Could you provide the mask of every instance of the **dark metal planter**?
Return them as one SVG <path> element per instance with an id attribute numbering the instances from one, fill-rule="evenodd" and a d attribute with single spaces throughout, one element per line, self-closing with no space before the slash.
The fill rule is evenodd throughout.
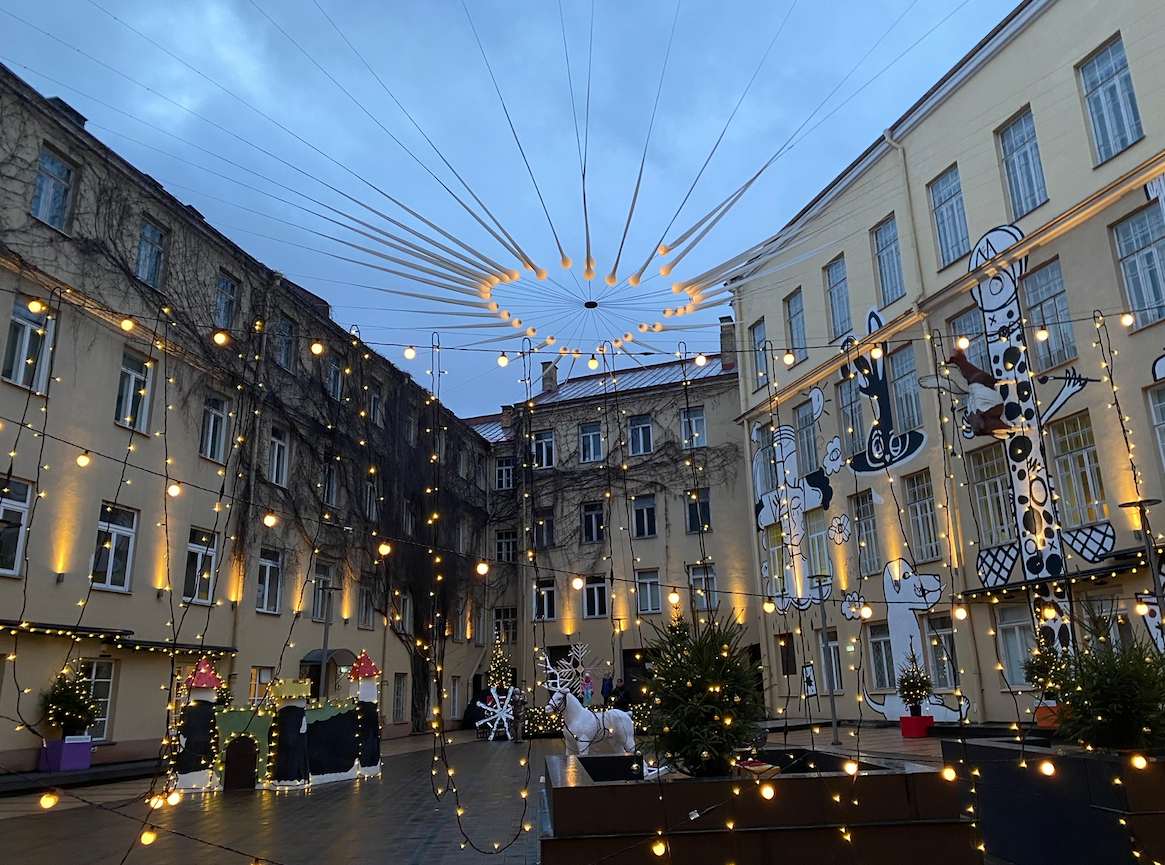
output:
<path id="1" fill-rule="evenodd" d="M 1149 759 L 1144 769 L 1135 768 L 1130 755 L 1076 752 L 1058 753 L 1055 749 L 1002 741 L 968 740 L 965 745 L 953 740 L 942 741 L 944 761 L 957 770 L 963 807 L 976 806 L 985 847 L 990 853 L 1016 865 L 1066 865 L 1070 863 L 1123 863 L 1165 861 L 1165 763 Z M 1042 768 L 1046 761 L 1055 770 L 1049 775 Z"/>
<path id="2" fill-rule="evenodd" d="M 548 756 L 541 847 L 543 865 L 582 865 L 600 860 L 611 865 L 666 862 L 672 865 L 704 865 L 709 862 L 764 863 L 861 863 L 865 865 L 893 865 L 916 860 L 921 850 L 943 851 L 941 861 L 950 865 L 982 865 L 978 836 L 960 807 L 956 788 L 931 767 L 885 760 L 862 760 L 854 777 L 845 772 L 846 754 L 783 747 L 759 754 L 759 759 L 781 767 L 781 773 L 757 783 L 751 778 L 636 780 L 597 780 L 611 775 L 617 764 L 595 764 L 595 777 L 584 762 L 572 756 Z M 663 828 L 666 847 L 662 858 L 651 851 Z M 761 794 L 767 784 L 774 790 L 771 800 Z"/>

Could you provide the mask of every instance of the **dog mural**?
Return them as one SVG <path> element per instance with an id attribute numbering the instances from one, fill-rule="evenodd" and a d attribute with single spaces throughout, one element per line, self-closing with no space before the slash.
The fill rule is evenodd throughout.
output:
<path id="1" fill-rule="evenodd" d="M 753 424 L 751 438 L 758 445 L 753 460 L 754 488 L 760 494 L 755 506 L 762 547 L 762 577 L 767 595 L 772 598 L 782 613 L 793 607 L 802 611 L 832 594 L 832 576 L 812 574 L 803 546 L 806 540 L 805 513 L 821 506 L 827 512 L 834 496 L 828 477 L 841 469 L 840 438 L 828 442 L 821 464 L 809 471 L 799 465 L 797 449 L 797 431 L 790 425 L 774 426 L 766 420 Z M 767 546 L 767 528 L 779 523 L 782 531 L 784 574 L 769 573 L 773 559 Z M 823 412 L 824 398 L 819 388 L 814 387 L 810 392 L 814 423 Z M 820 598 L 816 582 L 810 577 L 821 578 Z"/>
<path id="2" fill-rule="evenodd" d="M 939 576 L 931 574 L 919 574 L 902 558 L 886 563 L 883 572 L 883 588 L 887 606 L 887 622 L 890 635 L 891 653 L 896 669 L 905 664 L 911 645 L 926 646 L 917 613 L 929 609 L 941 600 L 944 586 Z M 957 708 L 949 707 L 940 695 L 933 695 L 922 705 L 922 713 L 943 722 L 959 722 L 965 717 L 969 703 L 967 698 L 956 692 Z M 863 683 L 863 700 L 874 710 L 890 721 L 909 714 L 909 708 L 897 694 L 884 695 L 882 702 L 876 702 L 866 690 Z"/>

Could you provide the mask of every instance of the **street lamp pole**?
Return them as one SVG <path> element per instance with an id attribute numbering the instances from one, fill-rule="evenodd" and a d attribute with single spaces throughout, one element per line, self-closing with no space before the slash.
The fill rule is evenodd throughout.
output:
<path id="1" fill-rule="evenodd" d="M 840 745 L 838 720 L 836 707 L 835 692 L 834 669 L 832 654 L 830 650 L 827 625 L 827 616 L 822 586 L 822 575 L 816 577 L 818 598 L 821 611 L 822 633 L 822 655 L 825 668 L 826 682 L 828 689 L 832 723 L 833 745 Z"/>
<path id="2" fill-rule="evenodd" d="M 325 592 L 324 617 L 324 625 L 321 654 L 318 698 L 322 703 L 325 699 L 326 679 L 326 668 L 328 660 L 328 653 L 330 629 L 332 614 L 332 594 L 339 588 L 328 584 L 317 585 L 317 590 Z"/>

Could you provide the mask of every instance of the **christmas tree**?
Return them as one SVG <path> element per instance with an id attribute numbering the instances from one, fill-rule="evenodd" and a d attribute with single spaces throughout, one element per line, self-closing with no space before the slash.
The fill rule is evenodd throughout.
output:
<path id="1" fill-rule="evenodd" d="M 511 686 L 513 675 L 510 661 L 500 641 L 495 640 L 489 668 L 487 674 L 487 688 L 497 688 L 501 693 Z"/>
<path id="2" fill-rule="evenodd" d="M 50 690 L 42 695 L 42 708 L 49 723 L 60 727 L 64 736 L 83 734 L 96 718 L 98 713 L 98 706 L 90 697 L 90 683 L 76 672 L 70 674 L 62 672 L 58 676 Z"/>
<path id="3" fill-rule="evenodd" d="M 913 647 L 913 642 L 911 637 L 909 652 L 906 659 L 907 663 L 900 671 L 897 683 L 898 694 L 906 705 L 910 708 L 910 713 L 915 716 L 920 715 L 923 702 L 933 693 L 933 682 L 921 665 Z"/>

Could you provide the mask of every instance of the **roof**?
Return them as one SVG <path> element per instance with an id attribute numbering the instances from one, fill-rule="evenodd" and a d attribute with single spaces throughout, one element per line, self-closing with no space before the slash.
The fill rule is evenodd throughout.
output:
<path id="1" fill-rule="evenodd" d="M 685 380 L 704 380 L 722 377 L 737 377 L 737 369 L 726 371 L 722 368 L 720 354 L 707 356 L 707 363 L 702 367 L 698 366 L 691 360 L 679 360 L 607 373 L 594 374 L 568 380 L 559 384 L 557 388 L 537 394 L 534 398 L 535 405 L 544 405 L 616 393 L 625 394 L 631 391 L 681 384 Z"/>
<path id="2" fill-rule="evenodd" d="M 465 419 L 467 423 L 480 435 L 492 444 L 508 440 L 511 436 L 502 424 L 502 414 Z"/>
<path id="3" fill-rule="evenodd" d="M 204 657 L 199 660 L 195 669 L 185 681 L 187 689 L 216 689 L 223 686 L 223 681 L 216 672 L 208 659 Z"/>

